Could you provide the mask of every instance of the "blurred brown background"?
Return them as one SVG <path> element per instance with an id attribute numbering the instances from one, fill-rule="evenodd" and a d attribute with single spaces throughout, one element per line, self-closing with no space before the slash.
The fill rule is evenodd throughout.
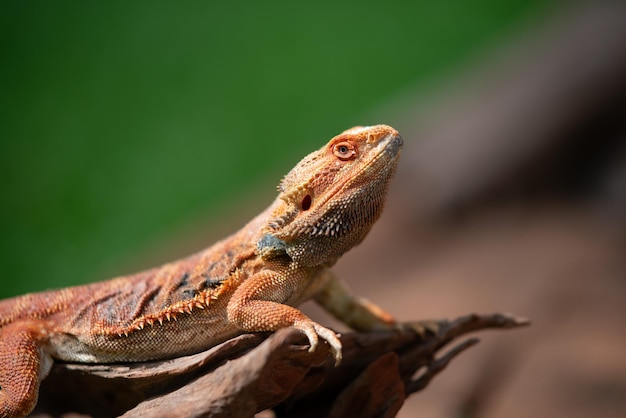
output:
<path id="1" fill-rule="evenodd" d="M 462 356 L 423 393 L 411 399 L 399 416 L 458 417 L 626 417 L 626 8 L 624 4 L 597 2 L 578 5 L 504 44 L 471 71 L 426 99 L 418 92 L 407 92 L 405 98 L 381 110 L 382 115 L 400 111 L 403 136 L 420 139 L 418 144 L 407 144 L 387 211 L 367 242 L 343 259 L 336 269 L 357 289 L 405 319 L 454 316 L 469 312 L 509 311 L 532 318 L 532 327 L 508 334 L 484 335 L 484 343 Z"/>
<path id="2" fill-rule="evenodd" d="M 72 8 L 74 22 L 88 22 L 66 36 L 74 42 L 92 23 L 84 17 L 102 17 L 114 51 L 127 51 L 120 55 L 95 54 L 93 67 L 76 67 L 95 78 L 83 82 L 95 91 L 75 89 L 72 72 L 58 90 L 46 93 L 47 79 L 28 78 L 38 67 L 50 73 L 48 65 L 21 65 L 36 46 L 45 57 L 50 34 L 28 39 L 27 26 L 41 17 L 32 9 L 14 6 L 10 47 L 17 66 L 5 68 L 8 95 L 3 104 L 28 122 L 10 124 L 1 157 L 4 174 L 2 295 L 83 282 L 145 268 L 197 250 L 237 228 L 270 201 L 273 184 L 295 161 L 342 129 L 357 123 L 389 123 L 405 137 L 405 148 L 384 215 L 365 242 L 341 260 L 335 270 L 359 293 L 373 300 L 403 320 L 451 317 L 472 312 L 507 311 L 533 319 L 530 329 L 483 334 L 481 344 L 460 356 L 424 391 L 409 400 L 400 417 L 626 417 L 626 45 L 626 3 L 619 0 L 520 5 L 504 10 L 491 1 L 489 13 L 473 9 L 421 10 L 420 20 L 397 3 L 379 28 L 374 22 L 382 13 L 371 5 L 304 13 L 314 17 L 310 39 L 298 31 L 307 23 L 294 20 L 295 10 L 258 17 L 268 10 L 221 10 L 190 23 L 176 15 L 159 27 L 160 42 L 146 43 L 157 20 L 139 6 L 93 12 Z M 219 26 L 237 42 L 234 55 L 257 57 L 241 61 L 222 60 L 232 49 L 225 42 L 217 54 L 211 45 L 196 74 L 180 70 L 198 67 L 186 43 L 167 42 L 180 31 L 194 39 L 202 28 Z M 191 100 L 172 95 L 165 106 L 141 110 L 183 86 L 189 95 L 205 82 L 203 71 L 221 68 Z M 438 37 L 407 38 L 404 29 L 414 34 L 423 24 L 445 29 Z M 94 34 L 76 54 L 88 54 L 106 44 Z M 343 328 L 310 303 L 303 308 L 321 322 Z M 266 55 L 290 41 L 289 55 L 268 64 Z M 473 53 L 462 63 L 436 59 L 438 48 L 452 56 Z M 152 53 L 144 66 L 121 68 L 143 52 Z M 322 61 L 311 58 L 326 48 L 337 54 Z M 489 43 L 480 43 L 479 31 L 494 28 Z M 74 134 L 91 140 L 57 145 Z M 334 31 L 327 40 L 319 23 L 331 23 Z M 473 35 L 474 49 L 454 48 Z M 360 37 L 358 49 L 348 42 L 332 49 L 350 36 Z M 114 72 L 105 67 L 112 57 L 122 63 Z M 46 104 L 59 111 L 46 115 L 37 110 Z M 355 12 L 368 25 L 356 25 L 349 19 Z M 120 88 L 119 97 L 105 101 L 112 88 Z M 170 68 L 165 76 L 149 78 L 163 68 Z M 303 75 L 303 68 L 314 66 L 317 73 Z M 410 60 L 428 53 L 431 61 Z M 254 32 L 265 21 L 267 33 Z M 54 189 L 57 174 L 64 188 Z"/>

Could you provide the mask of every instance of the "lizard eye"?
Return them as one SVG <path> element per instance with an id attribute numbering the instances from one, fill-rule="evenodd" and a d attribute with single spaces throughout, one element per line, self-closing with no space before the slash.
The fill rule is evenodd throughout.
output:
<path id="1" fill-rule="evenodd" d="M 301 203 L 301 209 L 302 211 L 306 211 L 310 209 L 312 202 L 312 196 L 307 194 L 303 199 Z"/>
<path id="2" fill-rule="evenodd" d="M 347 142 L 340 142 L 334 145 L 333 150 L 334 155 L 338 157 L 339 159 L 344 160 L 349 160 L 355 158 L 357 153 L 356 147 L 352 143 L 345 141 Z"/>

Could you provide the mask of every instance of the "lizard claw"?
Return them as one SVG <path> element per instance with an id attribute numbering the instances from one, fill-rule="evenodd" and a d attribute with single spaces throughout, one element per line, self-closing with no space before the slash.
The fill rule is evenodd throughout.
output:
<path id="1" fill-rule="evenodd" d="M 402 322 L 396 324 L 396 328 L 401 331 L 410 331 L 418 334 L 420 338 L 425 338 L 427 333 L 437 335 L 442 325 L 442 320 L 423 320 L 421 321 Z"/>
<path id="2" fill-rule="evenodd" d="M 314 352 L 317 347 L 320 337 L 328 342 L 333 356 L 335 360 L 335 368 L 342 362 L 342 344 L 335 332 L 316 323 L 311 321 L 312 322 L 307 322 L 296 324 L 295 327 L 303 332 L 307 336 L 310 345 L 309 352 Z"/>

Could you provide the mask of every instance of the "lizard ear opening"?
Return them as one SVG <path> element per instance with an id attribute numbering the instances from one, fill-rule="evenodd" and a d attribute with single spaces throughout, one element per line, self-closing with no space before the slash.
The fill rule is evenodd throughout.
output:
<path id="1" fill-rule="evenodd" d="M 310 209 L 312 203 L 312 199 L 311 195 L 308 194 L 302 199 L 301 204 L 301 209 L 302 211 L 306 211 Z"/>

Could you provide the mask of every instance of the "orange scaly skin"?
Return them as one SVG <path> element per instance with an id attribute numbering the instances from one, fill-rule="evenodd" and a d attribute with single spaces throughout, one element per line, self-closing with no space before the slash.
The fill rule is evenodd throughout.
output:
<path id="1" fill-rule="evenodd" d="M 143 272 L 99 283 L 27 295 L 0 301 L 0 417 L 26 416 L 37 403 L 39 383 L 47 375 L 54 360 L 89 363 L 134 362 L 175 357 L 205 350 L 239 334 L 247 332 L 275 331 L 285 327 L 294 327 L 307 335 L 312 352 L 321 338 L 330 344 L 336 363 L 341 361 L 341 342 L 333 331 L 314 322 L 294 307 L 311 297 L 348 325 L 359 330 L 387 329 L 396 326 L 391 316 L 365 300 L 352 296 L 345 285 L 331 274 L 329 268 L 348 250 L 362 241 L 381 212 L 389 182 L 394 173 L 402 141 L 397 131 L 386 125 L 353 128 L 333 138 L 326 146 L 304 158 L 281 182 L 278 196 L 271 206 L 233 235 L 190 257 Z"/>

